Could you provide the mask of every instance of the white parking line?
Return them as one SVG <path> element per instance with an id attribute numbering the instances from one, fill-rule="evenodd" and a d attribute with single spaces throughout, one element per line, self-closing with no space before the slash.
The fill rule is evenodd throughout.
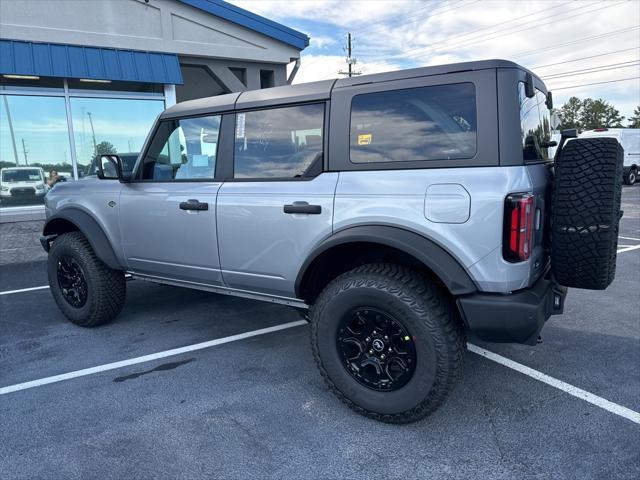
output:
<path id="1" fill-rule="evenodd" d="M 25 292 L 35 291 L 37 290 L 48 289 L 50 285 L 45 285 L 43 286 L 33 287 L 21 289 L 4 291 L 0 292 L 0 295 L 7 295 Z"/>
<path id="2" fill-rule="evenodd" d="M 617 252 L 618 254 L 634 250 L 640 249 L 640 245 L 637 245 L 633 246 L 628 246 L 617 250 Z"/>
<path id="3" fill-rule="evenodd" d="M 207 348 L 308 324 L 304 319 L 287 323 L 182 347 L 89 368 L 79 370 L 0 388 L 0 395 L 8 394 L 45 385 L 139 364 Z M 627 419 L 640 425 L 640 413 L 610 401 L 514 361 L 473 344 L 467 344 L 468 350 L 481 356 L 567 393 L 605 410 Z"/>
<path id="4" fill-rule="evenodd" d="M 257 336 L 308 324 L 304 319 L 296 321 L 234 335 L 200 343 L 147 355 L 79 370 L 22 383 L 8 386 L 0 388 L 0 395 L 2 395 L 76 378 L 147 362 L 220 345 Z"/>
<path id="5" fill-rule="evenodd" d="M 467 344 L 468 350 L 484 357 L 497 363 L 507 367 L 574 396 L 605 410 L 627 419 L 635 423 L 640 424 L 640 413 L 610 401 L 579 388 L 557 379 L 495 353 L 470 343 Z"/>
<path id="6" fill-rule="evenodd" d="M 628 240 L 640 241 L 640 238 L 629 237 L 625 236 L 620 236 L 617 238 L 620 238 Z"/>

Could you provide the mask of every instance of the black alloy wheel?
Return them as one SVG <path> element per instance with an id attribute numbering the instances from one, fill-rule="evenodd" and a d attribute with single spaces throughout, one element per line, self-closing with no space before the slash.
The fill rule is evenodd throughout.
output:
<path id="1" fill-rule="evenodd" d="M 345 368 L 359 383 L 375 391 L 386 392 L 398 390 L 410 381 L 415 371 L 417 357 L 413 338 L 404 326 L 389 314 L 373 307 L 358 307 L 348 312 L 342 319 L 336 337 L 338 351 Z"/>
<path id="2" fill-rule="evenodd" d="M 76 260 L 70 256 L 65 255 L 59 258 L 57 266 L 57 278 L 59 287 L 63 297 L 68 304 L 75 308 L 81 308 L 86 304 L 88 293 L 88 287 L 86 279 L 80 264 Z"/>

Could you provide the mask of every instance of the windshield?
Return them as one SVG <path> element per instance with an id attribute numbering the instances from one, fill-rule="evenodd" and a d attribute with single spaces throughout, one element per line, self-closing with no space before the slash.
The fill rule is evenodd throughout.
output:
<path id="1" fill-rule="evenodd" d="M 527 98 L 525 91 L 525 84 L 521 81 L 518 86 L 520 113 L 521 133 L 523 149 L 523 155 L 524 161 L 530 161 L 545 160 L 549 158 L 548 146 L 543 146 L 551 140 L 550 117 L 550 112 L 546 105 L 546 97 L 544 93 L 536 89 L 536 95 L 532 98 Z"/>
<path id="2" fill-rule="evenodd" d="M 17 170 L 4 170 L 2 173 L 2 181 L 10 183 L 13 182 L 27 182 L 42 181 L 41 173 L 39 169 L 23 169 Z"/>

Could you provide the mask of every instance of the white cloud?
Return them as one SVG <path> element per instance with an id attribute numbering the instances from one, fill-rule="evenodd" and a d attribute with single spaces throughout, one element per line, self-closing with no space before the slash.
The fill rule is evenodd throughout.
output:
<path id="1" fill-rule="evenodd" d="M 344 56 L 334 55 L 303 55 L 301 61 L 301 66 L 294 80 L 294 84 L 342 77 L 346 76 L 337 73 L 348 69 Z M 396 70 L 400 68 L 399 65 L 392 62 L 381 61 L 377 62 L 369 62 L 365 65 L 355 64 L 354 71 L 360 71 L 364 74 L 370 74 Z"/>
<path id="2" fill-rule="evenodd" d="M 334 38 L 334 44 L 326 44 L 328 55 L 303 56 L 303 68 L 298 77 L 308 81 L 329 77 L 345 66 L 341 48 L 344 34 L 348 30 L 354 33 L 355 55 L 359 60 L 358 69 L 375 71 L 495 58 L 510 59 L 528 68 L 560 62 L 556 66 L 533 68 L 542 77 L 553 74 L 635 60 L 640 57 L 640 29 L 633 29 L 610 36 L 611 32 L 638 27 L 640 16 L 640 2 L 615 0 L 603 1 L 527 0 L 518 1 L 482 0 L 460 0 L 452 2 L 308 0 L 231 0 L 237 5 L 285 24 L 292 25 L 310 35 L 313 43 L 314 31 L 322 25 L 320 44 L 326 38 Z M 569 96 L 604 98 L 612 103 L 627 117 L 640 102 L 640 80 L 610 83 L 557 91 L 556 105 Z M 547 80 L 548 87 L 557 88 L 640 76 L 640 67 L 635 66 Z M 603 53 L 607 55 L 575 62 L 571 60 Z M 629 48 L 636 49 L 617 53 L 608 53 Z"/>

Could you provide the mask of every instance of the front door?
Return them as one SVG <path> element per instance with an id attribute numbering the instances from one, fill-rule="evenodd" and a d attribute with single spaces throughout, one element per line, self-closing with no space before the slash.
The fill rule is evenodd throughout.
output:
<path id="1" fill-rule="evenodd" d="M 219 247 L 223 280 L 228 287 L 288 297 L 295 297 L 294 286 L 299 269 L 315 245 L 332 233 L 333 200 L 338 173 L 322 173 L 324 142 L 324 104 L 302 105 L 236 113 L 235 145 L 232 178 L 223 184 L 218 194 L 217 213 Z"/>
<path id="2" fill-rule="evenodd" d="M 140 164 L 132 182 L 124 185 L 120 199 L 120 223 L 123 247 L 130 270 L 137 273 L 166 278 L 216 285 L 222 284 L 217 245 L 216 220 L 216 199 L 221 183 L 215 181 L 215 172 L 221 116 L 212 115 L 188 119 L 161 121 Z"/>

